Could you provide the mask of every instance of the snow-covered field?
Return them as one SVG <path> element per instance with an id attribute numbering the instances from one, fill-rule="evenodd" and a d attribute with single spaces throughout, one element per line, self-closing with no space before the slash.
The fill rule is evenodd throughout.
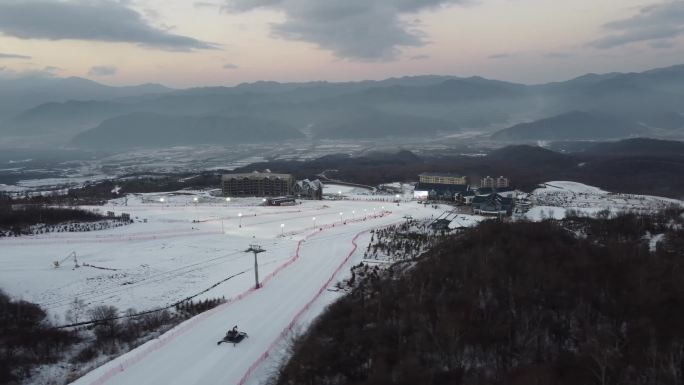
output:
<path id="1" fill-rule="evenodd" d="M 367 195 L 371 194 L 371 190 L 367 188 L 344 185 L 341 185 L 329 183 L 325 183 L 323 189 L 324 194 L 333 196 L 338 195 L 344 195 L 342 196 L 351 195 Z"/>
<path id="2" fill-rule="evenodd" d="M 613 214 L 621 212 L 651 212 L 664 209 L 673 206 L 683 206 L 684 202 L 673 199 L 651 196 L 615 193 L 608 192 L 595 187 L 575 182 L 565 181 L 554 181 L 545 183 L 543 187 L 537 189 L 532 192 L 530 199 L 534 206 L 525 214 L 525 218 L 532 220 L 540 220 L 546 218 L 563 219 L 566 215 L 567 210 L 573 210 L 586 215 L 592 215 L 605 210 Z"/>
<path id="3" fill-rule="evenodd" d="M 353 200 L 366 200 L 382 202 L 394 202 L 398 200 L 405 202 L 411 201 L 413 197 L 413 186 L 406 184 L 402 184 L 397 182 L 385 185 L 394 185 L 394 187 L 401 187 L 404 192 L 398 193 L 376 192 L 368 188 L 330 183 L 325 183 L 323 190 L 324 195 L 334 198 L 343 198 Z"/>
<path id="4" fill-rule="evenodd" d="M 204 193 L 185 192 L 129 197 L 126 207 L 122 199 L 94 209 L 130 213 L 135 223 L 125 227 L 84 233 L 55 233 L 0 240 L 2 270 L 0 274 L 3 289 L 13 296 L 36 302 L 47 309 L 55 323 L 64 323 L 67 310 L 83 315 L 85 309 L 73 306 L 75 298 L 84 301 L 87 307 L 103 304 L 113 305 L 123 311 L 131 307 L 139 311 L 161 307 L 202 291 L 229 277 L 233 277 L 197 298 L 226 297 L 228 303 L 185 322 L 169 332 L 86 375 L 76 384 L 173 384 L 238 383 L 244 377 L 248 383 L 258 383 L 270 372 L 284 337 L 283 331 L 306 324 L 339 294 L 325 290 L 344 277 L 352 263 L 359 263 L 370 238 L 368 230 L 403 221 L 406 214 L 418 219 L 440 216 L 445 208 L 433 208 L 414 203 L 393 203 L 358 200 L 307 201 L 295 206 L 273 207 L 261 206 L 261 199 L 233 199 L 229 202 Z M 251 336 L 238 346 L 215 344 L 234 323 Z M 259 275 L 263 288 L 250 291 L 254 284 L 253 254 L 244 252 L 252 244 L 260 244 L 267 251 L 259 255 Z M 75 269 L 71 260 L 64 261 L 60 268 L 53 268 L 53 261 L 64 258 L 74 251 L 81 267 Z"/>

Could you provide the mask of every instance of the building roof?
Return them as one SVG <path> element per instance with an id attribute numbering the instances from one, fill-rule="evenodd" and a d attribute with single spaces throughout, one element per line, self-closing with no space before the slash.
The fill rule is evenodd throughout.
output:
<path id="1" fill-rule="evenodd" d="M 415 186 L 414 191 L 434 191 L 438 193 L 443 194 L 447 192 L 452 193 L 461 193 L 469 191 L 469 186 L 465 185 L 451 184 L 445 184 L 423 183 L 419 183 Z"/>
<path id="2" fill-rule="evenodd" d="M 318 179 L 311 181 L 309 179 L 306 179 L 299 181 L 296 183 L 298 187 L 304 189 L 304 188 L 311 189 L 320 189 L 324 188 L 322 182 Z"/>
<path id="3" fill-rule="evenodd" d="M 477 195 L 489 195 L 493 193 L 505 193 L 514 191 L 514 189 L 509 187 L 502 188 L 480 187 L 476 189 L 477 191 Z"/>
<path id="4" fill-rule="evenodd" d="M 437 228 L 442 228 L 446 229 L 449 228 L 449 223 L 450 225 L 451 221 L 447 219 L 437 219 L 430 224 L 430 227 L 434 229 Z"/>
<path id="5" fill-rule="evenodd" d="M 250 179 L 254 180 L 263 179 L 293 179 L 292 174 L 277 173 L 263 172 L 265 173 L 255 172 L 250 173 L 246 173 L 222 174 L 222 180 L 239 179 Z"/>
<path id="6" fill-rule="evenodd" d="M 504 206 L 511 205 L 513 204 L 513 198 L 510 198 L 502 196 L 497 193 L 493 193 L 488 195 L 478 195 L 473 198 L 473 204 L 488 203 L 497 203 Z"/>
<path id="7" fill-rule="evenodd" d="M 462 175 L 453 173 L 443 172 L 426 172 L 419 174 L 419 176 L 423 176 L 442 177 L 461 178 L 465 177 Z"/>

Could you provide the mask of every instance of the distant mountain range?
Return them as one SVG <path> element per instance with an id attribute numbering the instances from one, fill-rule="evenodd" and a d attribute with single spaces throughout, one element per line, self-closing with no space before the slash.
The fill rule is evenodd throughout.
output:
<path id="1" fill-rule="evenodd" d="M 96 100 L 110 100 L 118 98 L 124 98 L 139 97 L 145 95 L 155 95 L 169 92 L 173 90 L 158 84 L 146 84 L 135 86 L 114 87 L 105 85 L 89 80 L 76 77 L 62 78 L 42 76 L 30 76 L 21 78 L 0 78 L 0 121 L 5 121 L 27 110 L 38 106 L 44 103 L 58 103 L 73 100 L 85 101 Z"/>
<path id="2" fill-rule="evenodd" d="M 301 139 L 304 135 L 293 127 L 273 121 L 253 117 L 193 116 L 174 116 L 143 112 L 138 112 L 105 120 L 97 127 L 79 134 L 71 141 L 74 145 L 91 148 L 102 149 L 121 149 L 135 147 L 157 147 L 210 144 L 225 145 L 265 142 L 274 142 L 293 139 Z"/>
<path id="3" fill-rule="evenodd" d="M 374 81 L 336 83 L 322 82 L 294 83 L 258 82 L 229 87 L 208 87 L 174 90 L 154 84 L 131 87 L 110 87 L 80 78 L 51 78 L 0 80 L 0 132 L 4 138 L 50 146 L 105 147 L 103 130 L 122 133 L 128 132 L 124 125 L 133 124 L 138 135 L 148 132 L 151 139 L 171 123 L 177 138 L 182 139 L 181 131 L 194 131 L 198 121 L 206 123 L 208 117 L 224 122 L 204 131 L 218 134 L 222 127 L 241 127 L 236 121 L 270 122 L 272 128 L 263 132 L 270 137 L 258 137 L 259 130 L 244 135 L 244 139 L 269 141 L 274 130 L 283 129 L 283 137 L 296 138 L 300 131 L 315 139 L 412 138 L 418 137 L 437 140 L 460 129 L 481 134 L 482 138 L 496 141 L 531 142 L 542 140 L 576 140 L 617 139 L 641 136 L 675 138 L 684 136 L 684 65 L 638 73 L 590 74 L 567 81 L 530 86 L 475 77 L 463 78 L 448 76 L 416 76 Z M 120 141 L 121 146 L 149 146 L 156 142 Z"/>
<path id="4" fill-rule="evenodd" d="M 529 123 L 519 124 L 492 134 L 492 139 L 521 141 L 540 140 L 588 140 L 620 138 L 637 134 L 646 130 L 638 124 L 625 120 L 620 119 L 604 113 L 593 111 L 588 112 L 580 111 L 572 111 L 563 114 Z"/>
<path id="5" fill-rule="evenodd" d="M 648 138 L 636 138 L 613 142 L 604 142 L 596 144 L 582 152 L 586 154 L 592 154 L 606 156 L 676 156 L 684 159 L 684 142 L 652 139 Z"/>
<path id="6" fill-rule="evenodd" d="M 316 129 L 315 137 L 319 139 L 360 139 L 406 137 L 419 137 L 434 136 L 441 132 L 446 133 L 458 131 L 458 127 L 453 123 L 443 120 L 415 116 L 385 113 L 377 111 L 368 111 L 364 113 L 352 115 L 348 120 L 336 120 L 323 124 L 323 128 Z"/>

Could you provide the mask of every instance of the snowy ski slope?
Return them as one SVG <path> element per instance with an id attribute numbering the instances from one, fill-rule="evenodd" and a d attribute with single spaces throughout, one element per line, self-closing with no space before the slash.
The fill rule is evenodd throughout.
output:
<path id="1" fill-rule="evenodd" d="M 138 219 L 134 225 L 108 230 L 83 233 L 56 233 L 0 240 L 3 289 L 12 295 L 36 302 L 47 308 L 56 322 L 65 322 L 64 314 L 73 307 L 74 297 L 83 300 L 89 307 L 104 303 L 117 306 L 121 311 L 131 308 L 145 310 L 166 305 L 199 292 L 228 277 L 233 277 L 197 298 L 227 297 L 226 304 L 189 320 L 163 335 L 93 371 L 74 384 L 156 384 L 257 383 L 270 373 L 289 330 L 301 328 L 340 294 L 326 290 L 346 274 L 351 264 L 361 259 L 372 229 L 403 221 L 405 215 L 420 218 L 438 217 L 444 211 L 414 203 L 395 203 L 360 200 L 308 201 L 296 206 L 263 207 L 260 200 L 238 199 L 226 202 L 198 193 L 145 195 L 129 199 L 126 207 L 121 199 L 99 209 L 127 212 Z M 235 323 L 250 336 L 238 346 L 215 344 Z M 253 256 L 243 251 L 253 243 L 258 243 L 268 251 L 259 255 L 260 289 L 254 290 Z M 85 266 L 74 269 L 70 260 L 57 269 L 51 263 L 68 255 L 72 251 L 76 252 L 79 264 L 86 263 L 100 268 Z"/>

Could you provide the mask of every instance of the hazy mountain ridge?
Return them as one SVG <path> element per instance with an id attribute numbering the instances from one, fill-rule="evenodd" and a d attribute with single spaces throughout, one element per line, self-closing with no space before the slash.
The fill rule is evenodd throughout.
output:
<path id="1" fill-rule="evenodd" d="M 393 137 L 399 136 L 404 137 L 417 137 L 437 134 L 439 132 L 453 132 L 458 131 L 458 127 L 453 123 L 447 121 L 436 119 L 405 115 L 396 115 L 375 111 L 368 111 L 341 123 L 332 122 L 328 125 L 323 127 L 314 129 L 314 137 L 322 139 L 352 139 L 357 138 L 361 139 Z"/>
<path id="2" fill-rule="evenodd" d="M 511 126 L 508 134 L 498 133 L 491 136 L 496 140 L 554 140 L 624 138 L 636 135 L 661 135 L 663 130 L 670 130 L 675 137 L 684 135 L 677 130 L 684 127 L 684 65 L 638 73 L 590 74 L 566 81 L 531 86 L 476 77 L 464 78 L 434 75 L 393 78 L 379 81 L 282 83 L 274 82 L 245 83 L 234 87 L 207 87 L 173 90 L 154 85 L 118 89 L 82 79 L 61 79 L 72 86 L 61 98 L 26 110 L 3 124 L 2 129 L 6 134 L 22 137 L 43 134 L 63 139 L 60 144 L 69 142 L 75 134 L 96 126 L 107 119 L 137 112 L 148 112 L 163 115 L 206 116 L 250 116 L 277 121 L 304 131 L 311 129 L 314 137 L 355 139 L 353 132 L 364 134 L 358 138 L 388 137 L 414 137 L 417 130 L 430 135 L 446 131 L 448 124 L 489 134 L 493 126 Z M 509 124 L 521 121 L 532 122 L 518 126 Z M 64 98 L 72 94 L 81 89 L 78 97 Z M 369 111 L 376 111 L 376 117 L 369 116 Z M 440 127 L 433 131 L 429 126 Z"/>
<path id="3" fill-rule="evenodd" d="M 595 111 L 572 111 L 560 115 L 528 123 L 523 123 L 498 131 L 492 135 L 492 139 L 505 140 L 578 140 L 603 139 L 619 138 L 643 132 L 643 128 L 637 124 L 606 114 Z"/>
<path id="4" fill-rule="evenodd" d="M 599 155 L 614 156 L 630 155 L 635 156 L 676 156 L 684 158 L 684 142 L 652 139 L 648 138 L 635 138 L 614 142 L 606 142 L 595 144 L 582 153 Z"/>
<path id="5" fill-rule="evenodd" d="M 171 89 L 158 84 L 147 84 L 117 87 L 104 85 L 90 80 L 76 77 L 62 78 L 42 76 L 30 76 L 18 78 L 0 78 L 0 122 L 8 120 L 25 111 L 45 103 L 65 102 L 71 100 L 109 100 L 117 98 L 125 98 L 139 96 L 147 94 L 159 94 L 171 91 Z"/>
<path id="6" fill-rule="evenodd" d="M 68 101 L 63 103 L 54 102 L 42 104 L 18 115 L 8 123 L 11 134 L 30 135 L 37 135 L 57 131 L 66 135 L 75 134 L 93 127 L 100 123 L 104 119 L 111 118 L 126 112 L 130 108 L 126 104 L 109 101 Z"/>
<path id="7" fill-rule="evenodd" d="M 370 100 L 381 101 L 391 100 L 395 101 L 438 102 L 451 102 L 472 99 L 492 99 L 525 96 L 528 86 L 475 77 L 464 79 L 452 79 L 434 84 L 415 86 L 396 85 L 370 88 L 361 93 Z"/>
<path id="8" fill-rule="evenodd" d="M 274 121 L 252 117 L 190 116 L 177 116 L 163 115 L 146 112 L 138 112 L 106 120 L 97 127 L 77 135 L 72 141 L 73 145 L 86 147 L 108 149 L 175 146 L 205 144 L 223 144 L 227 145 L 262 142 L 275 142 L 283 140 L 298 139 L 302 138 L 303 134 L 294 128 Z"/>

